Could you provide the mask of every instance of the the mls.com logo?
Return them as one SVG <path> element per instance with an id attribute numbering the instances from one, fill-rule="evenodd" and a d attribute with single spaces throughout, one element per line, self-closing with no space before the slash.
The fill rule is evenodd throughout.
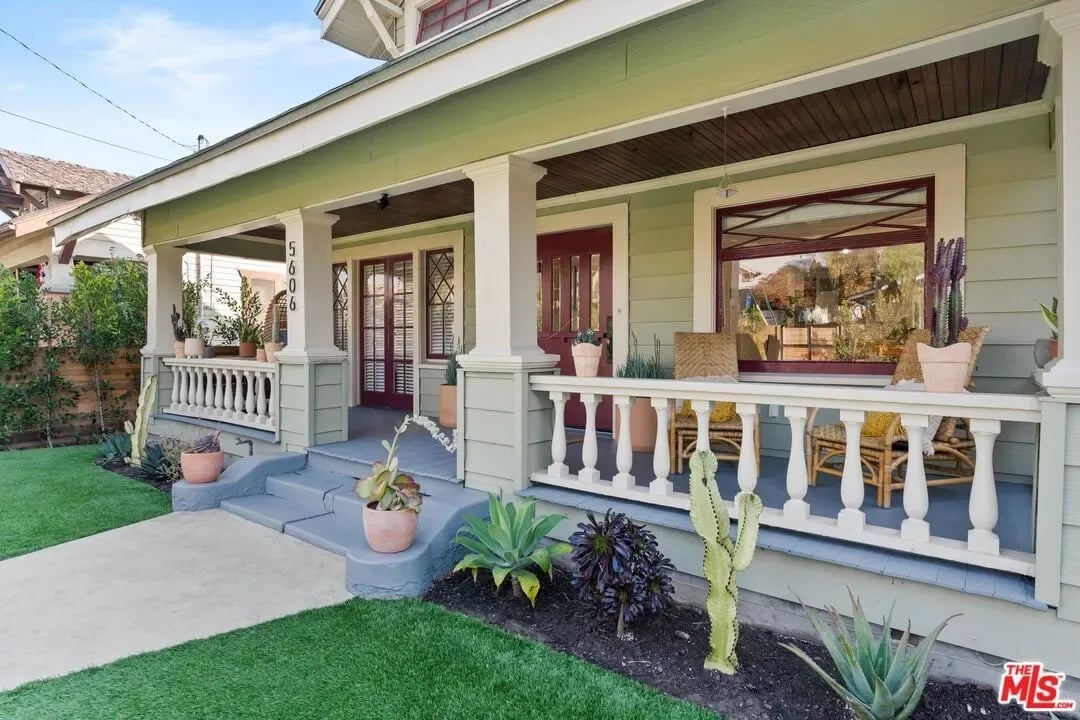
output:
<path id="1" fill-rule="evenodd" d="M 1065 711 L 1074 711 L 1077 704 L 1075 700 L 1068 700 L 1060 698 L 1061 688 L 1065 678 L 1064 674 L 1044 671 L 1042 662 L 1006 662 L 999 689 L 999 703 L 1005 705 L 1014 701 L 1023 709 L 1029 712 L 1058 710 Z"/>

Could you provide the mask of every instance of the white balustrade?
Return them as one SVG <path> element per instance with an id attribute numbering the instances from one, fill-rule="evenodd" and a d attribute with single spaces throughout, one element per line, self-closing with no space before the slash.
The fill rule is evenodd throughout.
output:
<path id="1" fill-rule="evenodd" d="M 161 409 L 166 413 L 186 416 L 273 431 L 277 429 L 277 364 L 224 358 L 207 360 L 193 359 L 164 359 L 164 363 L 171 373 L 173 383 L 168 407 Z"/>
<path id="2" fill-rule="evenodd" d="M 806 385 L 597 378 L 535 375 L 529 380 L 534 389 L 548 394 L 554 407 L 550 465 L 531 474 L 532 482 L 685 510 L 691 506 L 684 479 L 672 478 L 669 431 L 673 410 L 689 399 L 694 416 L 696 447 L 710 448 L 710 413 L 715 402 L 734 402 L 742 431 L 735 467 L 721 460 L 721 487 L 733 515 L 738 513 L 735 494 L 759 492 L 763 486 L 783 488 L 786 500 L 762 511 L 762 525 L 1033 576 L 1033 554 L 1001 549 L 997 534 L 998 504 L 992 452 L 1003 421 L 1038 424 L 1042 418 L 1039 400 L 1033 396 L 968 393 L 889 392 L 877 389 Z M 922 448 L 931 416 L 963 417 L 976 446 L 968 512 L 970 524 L 967 540 L 934 536 L 927 520 L 932 499 Z M 903 482 L 903 518 L 889 526 L 872 525 L 864 510 L 865 490 L 862 428 L 868 411 L 899 413 L 909 449 L 892 470 L 894 482 Z M 806 433 L 810 407 L 838 411 L 843 428 L 844 449 L 832 463 L 843 462 L 839 483 L 821 480 L 810 493 Z M 790 428 L 786 470 L 762 475 L 757 448 L 759 406 L 780 406 Z M 657 418 L 656 442 L 652 451 L 651 478 L 635 478 L 630 423 L 634 397 L 647 399 Z M 611 397 L 618 414 L 618 435 L 613 453 L 599 463 L 597 413 L 603 397 Z M 827 493 L 840 500 L 841 509 L 829 515 L 813 514 L 809 500 Z M 585 431 L 565 428 L 566 407 L 579 401 L 584 409 Z M 580 436 L 580 462 L 568 461 L 568 435 Z M 711 450 L 731 457 L 733 449 L 717 440 Z M 174 390 L 174 406 L 183 402 L 184 389 Z M 230 375 L 225 373 L 226 414 Z"/>

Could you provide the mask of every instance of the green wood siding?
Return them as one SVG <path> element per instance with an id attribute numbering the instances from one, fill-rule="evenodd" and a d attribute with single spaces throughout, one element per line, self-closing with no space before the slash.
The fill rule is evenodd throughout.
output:
<path id="1" fill-rule="evenodd" d="M 477 160 L 571 137 L 711 100 L 895 48 L 1044 4 L 1043 0 L 910 0 L 898 14 L 893 0 L 818 0 L 794 4 L 786 0 L 707 0 L 698 5 L 598 41 L 430 105 L 292 159 L 145 211 L 146 245 L 225 227 L 358 192 L 370 191 Z"/>
<path id="2" fill-rule="evenodd" d="M 1066 416 L 1064 489 L 1062 513 L 1061 562 L 1061 597 L 1058 616 L 1080 624 L 1080 405 L 1069 405 Z"/>

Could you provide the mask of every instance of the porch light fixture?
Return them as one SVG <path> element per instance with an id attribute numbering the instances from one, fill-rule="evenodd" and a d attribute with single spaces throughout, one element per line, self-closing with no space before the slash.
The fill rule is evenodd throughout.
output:
<path id="1" fill-rule="evenodd" d="M 717 195 L 721 198 L 729 198 L 733 196 L 738 192 L 738 188 L 731 180 L 728 173 L 728 156 L 727 105 L 722 108 L 723 114 L 723 126 L 722 130 L 723 140 L 723 153 L 724 175 L 717 188 Z"/>
<path id="2" fill-rule="evenodd" d="M 384 193 L 375 201 L 376 207 L 380 210 L 384 210 L 388 207 L 390 203 L 390 199 L 388 194 Z"/>

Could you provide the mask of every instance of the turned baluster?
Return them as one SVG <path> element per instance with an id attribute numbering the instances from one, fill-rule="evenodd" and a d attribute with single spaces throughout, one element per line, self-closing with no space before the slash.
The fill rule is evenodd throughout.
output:
<path id="1" fill-rule="evenodd" d="M 970 423 L 970 431 L 974 437 L 976 457 L 974 475 L 969 502 L 969 514 L 972 526 L 968 534 L 968 549 L 975 552 L 994 554 L 1000 554 L 999 537 L 994 531 L 998 518 L 998 506 L 993 461 L 994 442 L 1000 431 L 1000 420 L 972 419 Z"/>
<path id="2" fill-rule="evenodd" d="M 784 412 L 789 421 L 791 433 L 791 444 L 787 467 L 786 488 L 790 499 L 784 503 L 783 512 L 785 519 L 794 520 L 805 520 L 809 518 L 810 508 L 805 499 L 808 489 L 808 479 L 804 443 L 804 436 L 807 414 L 807 407 L 787 406 Z"/>
<path id="3" fill-rule="evenodd" d="M 737 478 L 741 493 L 754 493 L 757 484 L 759 473 L 756 448 L 756 427 L 757 405 L 753 403 L 736 403 L 736 411 L 740 417 L 742 426 L 742 433 L 737 472 Z"/>
<path id="4" fill-rule="evenodd" d="M 244 370 L 244 376 L 246 387 L 246 395 L 244 408 L 246 413 L 246 420 L 251 421 L 255 421 L 256 397 L 253 375 L 250 370 Z"/>
<path id="5" fill-rule="evenodd" d="M 624 491 L 634 490 L 635 480 L 631 473 L 633 461 L 633 454 L 631 432 L 631 408 L 632 398 L 628 396 L 614 396 L 614 403 L 618 409 L 619 427 L 619 434 L 616 447 L 616 467 L 618 472 L 613 479 L 613 486 Z"/>
<path id="6" fill-rule="evenodd" d="M 903 505 L 907 517 L 901 522 L 901 538 L 922 542 L 930 542 L 930 525 L 925 519 L 929 508 L 929 501 L 923 453 L 924 436 L 928 427 L 928 415 L 901 414 L 901 422 L 907 435 L 908 453 L 903 494 Z"/>
<path id="7" fill-rule="evenodd" d="M 670 401 L 666 398 L 652 398 L 651 404 L 656 413 L 657 427 L 653 458 L 653 471 L 656 478 L 650 482 L 649 490 L 652 495 L 668 496 L 673 494 L 673 484 L 668 478 L 670 472 L 669 425 Z"/>
<path id="8" fill-rule="evenodd" d="M 599 472 L 596 468 L 598 457 L 595 416 L 598 403 L 597 395 L 590 393 L 583 393 L 579 396 L 585 408 L 586 424 L 582 447 L 582 456 L 583 468 L 578 474 L 579 480 L 583 482 L 598 482 L 600 478 Z"/>
<path id="9" fill-rule="evenodd" d="M 841 497 L 844 507 L 838 514 L 838 527 L 853 530 L 863 530 L 865 526 L 865 515 L 861 508 L 865 498 L 861 456 L 861 432 L 866 414 L 860 410 L 842 410 L 840 414 L 840 419 L 844 425 L 846 437 L 845 453 L 841 484 Z"/>
<path id="10" fill-rule="evenodd" d="M 559 391 L 550 391 L 549 396 L 553 404 L 554 417 L 551 447 L 551 455 L 552 461 L 548 468 L 548 476 L 553 478 L 562 479 L 567 478 L 569 474 L 569 469 L 565 462 L 567 450 L 564 414 L 567 397 L 566 393 Z"/>

